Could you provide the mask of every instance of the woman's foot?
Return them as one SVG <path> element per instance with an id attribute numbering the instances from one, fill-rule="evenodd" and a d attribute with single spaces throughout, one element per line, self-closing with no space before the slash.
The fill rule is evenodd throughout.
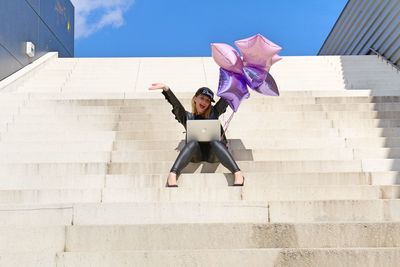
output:
<path id="1" fill-rule="evenodd" d="M 171 172 L 171 174 L 170 172 L 167 179 L 167 183 L 166 186 L 169 187 L 178 187 L 177 182 L 177 175 L 175 173 Z"/>
<path id="2" fill-rule="evenodd" d="M 242 171 L 239 171 L 234 173 L 234 182 L 233 186 L 243 186 L 244 184 L 244 179 L 245 179 L 241 172 Z"/>

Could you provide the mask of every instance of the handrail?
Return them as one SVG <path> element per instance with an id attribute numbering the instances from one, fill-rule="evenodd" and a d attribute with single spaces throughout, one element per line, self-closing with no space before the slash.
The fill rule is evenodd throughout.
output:
<path id="1" fill-rule="evenodd" d="M 376 54 L 378 57 L 379 59 L 379 57 L 386 61 L 386 63 L 390 65 L 394 68 L 399 72 L 400 70 L 400 68 L 391 61 L 377 51 L 372 48 L 369 48 L 369 50 Z"/>

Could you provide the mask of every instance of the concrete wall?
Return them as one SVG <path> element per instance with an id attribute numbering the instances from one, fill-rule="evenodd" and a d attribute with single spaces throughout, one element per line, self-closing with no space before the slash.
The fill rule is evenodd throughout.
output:
<path id="1" fill-rule="evenodd" d="M 61 57 L 74 57 L 74 8 L 69 0 L 0 0 L 0 16 L 1 20 L 0 27 L 0 80 L 19 70 L 33 61 L 50 51 L 57 51 Z M 36 53 L 34 58 L 30 59 L 25 53 L 25 42 L 29 41 L 35 43 Z"/>
<path id="2" fill-rule="evenodd" d="M 319 52 L 319 55 L 362 55 L 373 54 L 369 49 L 372 48 L 398 66 L 400 66 L 400 0 L 349 0 L 346 6 Z"/>

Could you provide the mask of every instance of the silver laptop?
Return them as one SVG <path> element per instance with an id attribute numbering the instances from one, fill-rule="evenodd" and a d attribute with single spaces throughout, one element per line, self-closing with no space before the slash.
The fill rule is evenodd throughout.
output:
<path id="1" fill-rule="evenodd" d="M 207 142 L 215 140 L 220 140 L 221 136 L 221 133 L 220 124 L 219 120 L 187 120 L 187 142 L 194 140 L 194 141 L 203 142 Z"/>

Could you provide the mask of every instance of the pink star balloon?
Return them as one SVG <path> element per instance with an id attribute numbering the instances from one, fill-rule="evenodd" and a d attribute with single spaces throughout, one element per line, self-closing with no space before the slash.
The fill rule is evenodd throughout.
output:
<path id="1" fill-rule="evenodd" d="M 238 47 L 241 52 L 243 56 L 244 65 L 249 66 L 254 66 L 262 68 L 268 68 L 268 69 L 272 66 L 273 62 L 273 58 L 278 52 L 282 50 L 282 48 L 266 38 L 260 34 L 257 34 L 253 36 L 242 40 L 235 41 L 236 46 Z M 278 56 L 279 58 L 275 57 L 275 63 L 280 57 Z"/>
<path id="2" fill-rule="evenodd" d="M 242 73 L 243 63 L 241 58 L 239 54 L 234 48 L 227 44 L 221 43 L 212 43 L 211 46 L 213 60 L 221 67 L 229 71 L 231 71 L 235 73 Z"/>
<path id="3" fill-rule="evenodd" d="M 264 69 L 269 72 L 269 71 L 273 64 L 281 60 L 283 58 L 281 57 L 277 54 L 275 54 L 272 58 L 272 60 L 271 65 L 266 65 L 266 67 Z"/>

